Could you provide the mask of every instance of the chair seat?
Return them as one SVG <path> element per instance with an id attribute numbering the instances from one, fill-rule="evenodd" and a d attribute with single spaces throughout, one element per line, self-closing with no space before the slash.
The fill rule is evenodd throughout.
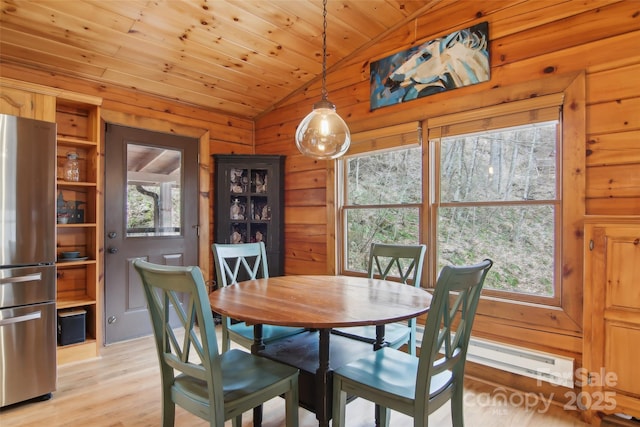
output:
<path id="1" fill-rule="evenodd" d="M 385 325 L 385 341 L 393 348 L 398 348 L 409 341 L 409 339 L 411 332 L 411 328 L 405 324 L 393 323 Z M 337 328 L 332 330 L 333 333 L 339 335 L 365 342 L 372 344 L 374 344 L 376 340 L 376 326 L 361 326 L 359 327 Z"/>
<path id="2" fill-rule="evenodd" d="M 377 394 L 384 393 L 394 400 L 402 400 L 409 404 L 414 400 L 415 395 L 419 358 L 393 348 L 385 347 L 362 358 L 336 369 L 333 376 L 339 375 L 345 379 L 354 381 L 363 386 L 375 389 Z M 435 396 L 447 387 L 452 384 L 453 376 L 451 371 L 446 370 L 432 377 L 430 387 L 430 396 Z"/>
<path id="3" fill-rule="evenodd" d="M 281 382 L 286 382 L 299 371 L 296 368 L 253 355 L 238 349 L 233 349 L 221 354 L 221 367 L 223 383 L 223 392 L 225 405 L 236 403 L 264 390 L 275 387 Z M 178 394 L 174 392 L 174 396 L 188 400 L 201 406 L 205 414 L 208 409 L 209 400 L 206 381 L 183 375 L 178 375 L 175 380 L 174 386 Z M 241 412 L 251 409 L 261 402 L 261 396 L 254 399 L 248 399 Z"/>
<path id="4" fill-rule="evenodd" d="M 263 325 L 262 330 L 263 343 L 268 343 L 283 338 L 297 334 L 305 331 L 306 330 L 303 328 L 269 325 Z M 246 324 L 245 322 L 239 322 L 230 325 L 228 329 L 232 332 L 240 335 L 250 341 L 254 341 L 254 327 Z"/>

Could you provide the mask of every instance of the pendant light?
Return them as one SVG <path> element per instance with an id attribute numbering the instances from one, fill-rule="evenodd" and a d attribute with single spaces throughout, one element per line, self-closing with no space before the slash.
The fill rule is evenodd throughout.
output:
<path id="1" fill-rule="evenodd" d="M 327 0 L 323 0 L 323 34 L 322 91 L 322 99 L 313 105 L 313 111 L 303 119 L 297 128 L 295 136 L 296 145 L 303 155 L 323 160 L 334 159 L 346 153 L 350 144 L 350 132 L 344 120 L 337 114 L 335 105 L 327 99 L 326 78 L 326 56 Z"/>

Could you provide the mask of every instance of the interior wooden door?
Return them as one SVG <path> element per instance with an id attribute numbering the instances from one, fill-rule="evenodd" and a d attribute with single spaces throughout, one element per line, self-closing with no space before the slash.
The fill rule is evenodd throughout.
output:
<path id="1" fill-rule="evenodd" d="M 640 418 L 640 365 L 637 360 L 640 349 L 640 225 L 629 226 L 621 224 L 587 227 L 587 241 L 589 248 L 587 255 L 587 285 L 585 289 L 585 339 L 583 369 L 578 373 L 577 380 L 583 387 L 583 393 L 577 396 L 574 403 L 579 409 L 587 409 L 591 415 L 598 413 L 623 413 Z"/>
<path id="2" fill-rule="evenodd" d="M 168 265 L 198 265 L 198 140 L 186 137 L 148 131 L 121 126 L 109 125 L 106 132 L 105 162 L 106 166 L 105 195 L 105 338 L 106 344 L 151 334 L 151 324 L 140 278 L 133 267 L 133 261 L 140 257 L 150 262 Z"/>

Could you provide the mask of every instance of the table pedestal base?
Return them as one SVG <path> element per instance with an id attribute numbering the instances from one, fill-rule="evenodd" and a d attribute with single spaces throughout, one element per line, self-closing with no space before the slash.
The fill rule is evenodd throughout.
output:
<path id="1" fill-rule="evenodd" d="M 270 343 L 263 350 L 259 351 L 260 355 L 295 367 L 300 369 L 299 380 L 299 392 L 300 406 L 315 413 L 321 427 L 328 426 L 332 411 L 332 370 L 370 354 L 373 350 L 373 345 L 337 335 L 329 334 L 329 330 L 322 330 L 323 338 L 319 331 L 308 331 Z M 328 361 L 320 361 L 320 354 L 328 354 Z M 321 339 L 328 348 L 321 352 L 320 347 Z"/>

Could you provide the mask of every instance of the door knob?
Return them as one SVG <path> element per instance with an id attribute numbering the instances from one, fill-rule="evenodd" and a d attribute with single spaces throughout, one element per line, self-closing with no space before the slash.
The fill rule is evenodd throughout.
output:
<path id="1" fill-rule="evenodd" d="M 108 247 L 108 252 L 112 254 L 114 254 L 118 252 L 118 249 L 115 247 L 110 247 L 109 249 Z"/>
<path id="2" fill-rule="evenodd" d="M 113 239 L 117 237 L 117 233 L 115 232 L 110 232 L 106 235 L 111 239 Z"/>

